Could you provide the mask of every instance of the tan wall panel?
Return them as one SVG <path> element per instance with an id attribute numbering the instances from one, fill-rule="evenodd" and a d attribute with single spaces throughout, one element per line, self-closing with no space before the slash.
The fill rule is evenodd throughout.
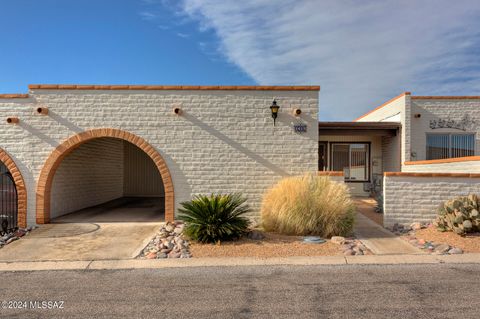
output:
<path id="1" fill-rule="evenodd" d="M 151 158 L 136 146 L 126 141 L 124 143 L 124 196 L 164 196 L 164 189 L 161 177 L 157 168 Z"/>

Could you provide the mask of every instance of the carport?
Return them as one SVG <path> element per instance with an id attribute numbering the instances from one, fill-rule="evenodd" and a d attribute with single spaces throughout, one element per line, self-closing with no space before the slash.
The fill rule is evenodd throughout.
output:
<path id="1" fill-rule="evenodd" d="M 161 176 L 151 158 L 140 149 L 129 142 L 119 139 L 108 137 L 103 137 L 88 141 L 72 151 L 63 159 L 54 175 L 51 193 L 51 207 L 50 216 L 53 222 L 122 222 L 159 221 L 164 219 L 164 189 Z"/>

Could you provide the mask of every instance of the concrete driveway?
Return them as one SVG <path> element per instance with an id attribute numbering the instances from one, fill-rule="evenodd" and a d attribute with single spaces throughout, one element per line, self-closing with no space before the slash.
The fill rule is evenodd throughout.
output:
<path id="1" fill-rule="evenodd" d="M 59 260 L 90 260 L 113 259 L 126 259 L 135 257 L 153 236 L 163 222 L 163 210 L 158 203 L 163 201 L 148 199 L 128 199 L 123 198 L 90 208 L 85 209 L 54 219 L 51 224 L 43 225 L 33 231 L 28 235 L 0 249 L 0 261 L 36 261 Z"/>

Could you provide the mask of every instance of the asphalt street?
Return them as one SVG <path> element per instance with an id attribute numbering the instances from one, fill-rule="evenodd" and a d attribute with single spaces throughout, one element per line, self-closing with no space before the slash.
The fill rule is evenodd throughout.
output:
<path id="1" fill-rule="evenodd" d="M 425 265 L 352 265 L 330 266 L 254 266 L 119 270 L 40 271 L 32 272 L 4 272 L 0 274 L 0 299 L 2 303 L 0 317 L 7 318 L 334 318 L 478 318 L 480 306 L 480 265 L 443 264 Z"/>

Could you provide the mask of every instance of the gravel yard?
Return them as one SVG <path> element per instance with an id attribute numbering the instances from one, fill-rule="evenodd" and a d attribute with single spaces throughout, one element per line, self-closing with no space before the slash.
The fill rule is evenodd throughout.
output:
<path id="1" fill-rule="evenodd" d="M 307 256 L 326 256 L 343 255 L 339 245 L 328 241 L 322 244 L 313 244 L 301 242 L 304 237 L 296 236 L 289 236 L 270 233 L 264 233 L 265 238 L 261 240 L 255 240 L 247 238 L 243 238 L 237 241 L 231 242 L 224 242 L 220 244 L 205 244 L 191 243 L 190 247 L 190 251 L 193 257 L 257 257 L 261 258 L 276 257 Z"/>
<path id="2" fill-rule="evenodd" d="M 448 244 L 448 245 L 462 249 L 465 253 L 476 253 L 480 252 L 480 233 L 470 234 L 464 237 L 458 235 L 452 232 L 440 232 L 433 227 L 427 227 L 427 228 L 414 231 L 417 238 L 422 239 L 426 241 L 430 241 Z"/>

